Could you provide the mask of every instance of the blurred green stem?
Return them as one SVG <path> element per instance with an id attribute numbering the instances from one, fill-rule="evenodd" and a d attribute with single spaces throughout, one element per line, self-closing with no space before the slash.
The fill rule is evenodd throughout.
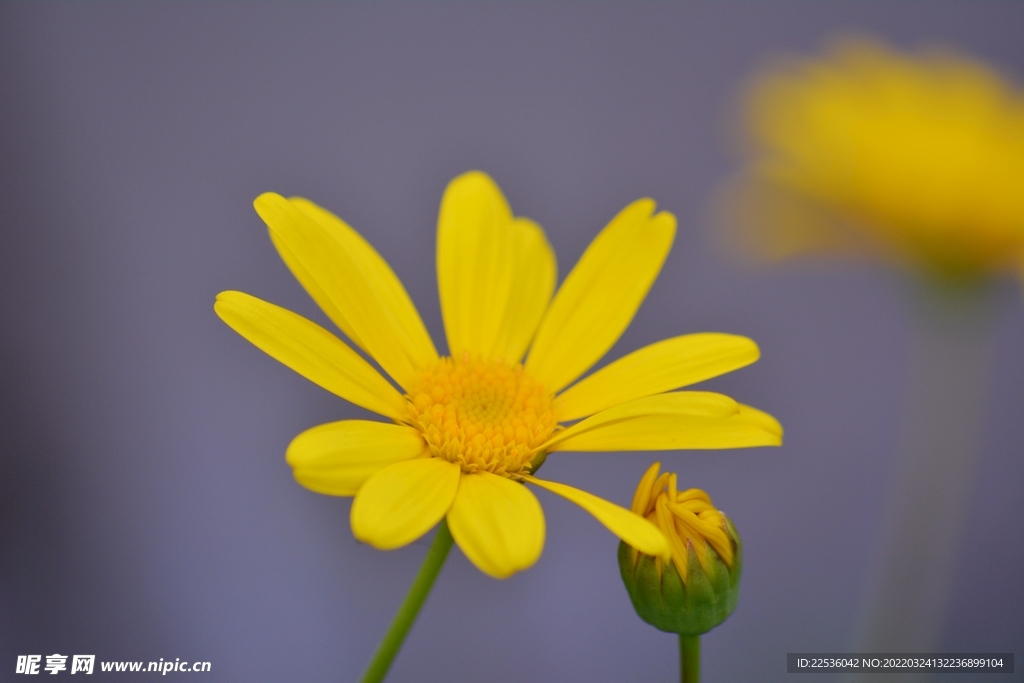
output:
<path id="1" fill-rule="evenodd" d="M 690 636 L 679 635 L 681 679 L 681 683 L 699 683 L 700 677 L 700 635 Z"/>
<path id="2" fill-rule="evenodd" d="M 914 301 L 906 409 L 899 450 L 894 461 L 884 514 L 881 548 L 867 588 L 853 649 L 862 652 L 933 652 L 938 647 L 970 503 L 988 393 L 993 332 L 992 292 L 981 286 L 921 286 Z M 888 680 L 883 673 L 876 683 Z"/>
<path id="3" fill-rule="evenodd" d="M 442 520 L 421 567 L 407 595 L 372 660 L 361 679 L 362 683 L 379 683 L 384 680 L 392 662 L 404 641 L 448 555 L 453 543 L 453 539 L 446 521 Z"/>

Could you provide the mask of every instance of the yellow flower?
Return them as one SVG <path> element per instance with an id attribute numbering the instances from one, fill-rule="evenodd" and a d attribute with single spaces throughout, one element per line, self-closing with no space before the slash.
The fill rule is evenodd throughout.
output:
<path id="1" fill-rule="evenodd" d="M 296 437 L 285 454 L 298 482 L 317 492 L 355 497 L 350 514 L 354 536 L 382 550 L 407 545 L 445 518 L 457 544 L 480 570 L 499 579 L 531 566 L 541 554 L 546 530 L 541 506 L 523 481 L 560 495 L 583 507 L 623 540 L 651 555 L 669 556 L 665 537 L 649 522 L 620 507 L 572 487 L 532 476 L 549 452 L 741 447 L 780 444 L 781 428 L 772 417 L 716 393 L 670 391 L 755 362 L 759 350 L 750 339 L 726 334 L 694 334 L 664 340 L 628 355 L 580 381 L 572 384 L 606 353 L 628 325 L 660 269 L 674 237 L 675 218 L 644 198 L 629 205 L 598 235 L 554 296 L 557 262 L 543 231 L 535 222 L 513 215 L 498 186 L 485 173 L 471 172 L 453 179 L 443 195 L 438 221 L 437 266 L 441 308 L 451 356 L 441 358 L 400 281 L 374 249 L 341 219 L 307 200 L 266 193 L 254 202 L 283 260 L 312 297 L 350 341 L 380 366 L 387 378 L 338 337 L 301 316 L 241 292 L 222 292 L 214 309 L 227 324 L 265 352 L 327 390 L 392 421 L 347 420 L 317 426 Z"/>
<path id="2" fill-rule="evenodd" d="M 757 78 L 749 92 L 746 121 L 753 147 L 751 164 L 727 194 L 725 210 L 733 214 L 728 220 L 744 232 L 738 236 L 762 256 L 781 257 L 808 251 L 866 252 L 917 270 L 952 278 L 972 278 L 1021 268 L 1024 257 L 1024 97 L 984 64 L 946 52 L 907 56 L 867 41 L 849 41 L 835 45 L 824 59 L 789 60 Z"/>

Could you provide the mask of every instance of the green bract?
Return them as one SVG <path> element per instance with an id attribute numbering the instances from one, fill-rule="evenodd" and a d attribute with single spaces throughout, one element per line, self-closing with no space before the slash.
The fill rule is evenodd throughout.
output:
<path id="1" fill-rule="evenodd" d="M 654 557 L 637 552 L 635 564 L 633 549 L 622 541 L 619 546 L 618 559 L 622 577 L 636 612 L 643 620 L 661 630 L 688 636 L 703 634 L 723 622 L 733 611 L 737 602 L 742 564 L 742 546 L 738 535 L 730 521 L 727 529 L 736 549 L 733 567 L 729 568 L 711 547 L 707 547 L 709 571 L 704 571 L 691 545 L 688 550 L 688 578 L 684 583 L 674 563 L 664 563 L 659 576 Z"/>

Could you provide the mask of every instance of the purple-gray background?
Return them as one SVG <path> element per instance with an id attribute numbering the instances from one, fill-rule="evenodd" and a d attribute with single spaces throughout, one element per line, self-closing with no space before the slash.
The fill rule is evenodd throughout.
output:
<path id="1" fill-rule="evenodd" d="M 0 13 L 0 671 L 12 672 L 16 654 L 93 653 L 101 660 L 209 659 L 209 681 L 356 680 L 425 554 L 425 542 L 386 554 L 354 542 L 348 527 L 349 500 L 316 495 L 295 484 L 282 456 L 289 439 L 308 426 L 361 413 L 266 357 L 218 321 L 211 308 L 216 292 L 237 288 L 323 320 L 277 257 L 250 201 L 263 190 L 308 196 L 344 217 L 374 244 L 400 275 L 436 340 L 442 340 L 433 255 L 436 210 L 444 184 L 462 170 L 484 168 L 502 185 L 514 209 L 545 226 L 565 275 L 598 229 L 627 202 L 647 194 L 680 218 L 677 242 L 645 304 L 609 358 L 668 336 L 697 330 L 748 334 L 762 346 L 760 363 L 706 385 L 775 414 L 788 430 L 782 449 L 664 453 L 659 459 L 688 486 L 704 487 L 735 521 L 745 540 L 744 586 L 736 614 L 704 639 L 706 681 L 785 681 L 785 652 L 845 650 L 862 586 L 881 532 L 881 502 L 899 428 L 906 375 L 907 301 L 896 278 L 870 266 L 803 263 L 784 270 L 746 271 L 713 244 L 706 217 L 715 186 L 736 166 L 726 135 L 741 81 L 777 50 L 813 51 L 838 30 L 860 30 L 906 47 L 937 40 L 976 54 L 1019 78 L 1024 71 L 1024 6 L 1018 3 L 601 5 L 351 5 L 4 3 Z M 547 548 L 537 566 L 503 583 L 485 577 L 454 551 L 392 672 L 392 681 L 674 680 L 677 644 L 635 617 L 617 573 L 614 538 L 582 510 L 540 492 L 548 522 Z M 993 379 L 979 479 L 942 644 L 946 651 L 1021 651 L 1024 640 L 1024 419 L 1024 305 L 1015 286 L 1000 289 Z M 544 474 L 625 504 L 653 454 L 560 454 L 549 459 Z"/>

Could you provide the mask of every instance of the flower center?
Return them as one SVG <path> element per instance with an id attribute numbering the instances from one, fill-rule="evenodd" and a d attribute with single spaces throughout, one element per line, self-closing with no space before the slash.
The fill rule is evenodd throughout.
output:
<path id="1" fill-rule="evenodd" d="M 557 426 L 551 407 L 551 396 L 542 385 L 528 376 L 520 365 L 510 367 L 499 361 L 482 361 L 467 355 L 460 359 L 442 357 L 431 371 L 423 373 L 419 383 L 408 392 L 410 422 L 422 432 L 432 455 L 457 464 L 467 473 L 485 471 L 512 478 L 529 471 L 529 464 L 540 446 L 551 436 Z"/>

